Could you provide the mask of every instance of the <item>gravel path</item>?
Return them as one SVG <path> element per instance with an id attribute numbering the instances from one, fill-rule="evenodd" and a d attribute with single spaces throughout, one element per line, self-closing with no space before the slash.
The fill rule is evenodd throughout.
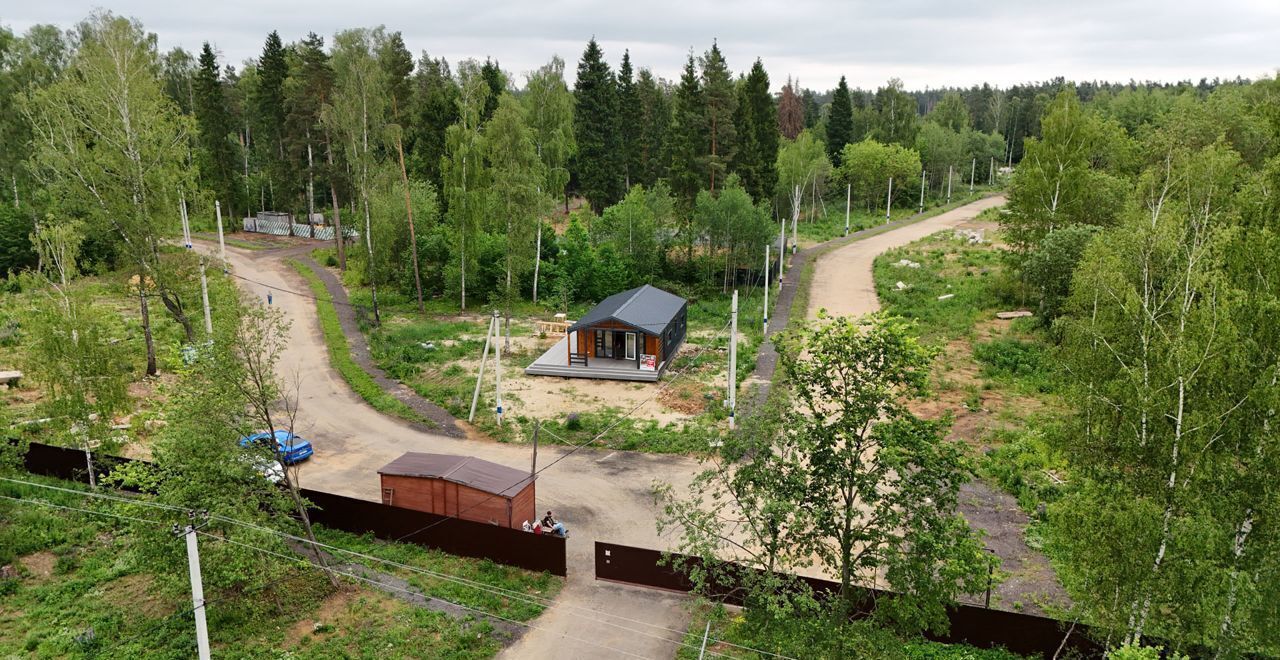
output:
<path id="1" fill-rule="evenodd" d="M 308 256 L 298 260 L 317 274 L 333 302 L 341 328 L 347 340 L 353 360 L 385 391 L 395 397 L 429 422 L 431 426 L 410 423 L 420 430 L 460 438 L 465 437 L 465 432 L 456 424 L 457 420 L 448 411 L 419 395 L 415 391 L 387 375 L 373 360 L 366 336 L 361 332 L 357 318 L 357 309 L 349 301 L 347 291 L 333 272 L 321 266 Z"/>

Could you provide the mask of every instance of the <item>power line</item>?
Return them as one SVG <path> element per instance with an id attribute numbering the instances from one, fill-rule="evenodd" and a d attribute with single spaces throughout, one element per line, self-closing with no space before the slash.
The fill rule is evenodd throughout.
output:
<path id="1" fill-rule="evenodd" d="M 172 523 L 160 521 L 140 518 L 114 513 L 61 505 L 35 498 L 17 498 L 0 494 L 0 498 L 16 502 L 33 504 L 89 514 L 112 517 L 132 521 L 169 527 Z"/>
<path id="2" fill-rule="evenodd" d="M 317 565 L 305 560 L 230 539 L 198 531 L 197 533 L 212 538 L 291 561 L 304 563 L 314 568 L 368 583 L 382 589 L 389 589 L 417 597 L 423 597 L 422 593 L 379 582 L 363 576 L 338 570 L 331 567 Z M 550 632 L 544 628 L 525 622 L 520 621 L 434 596 L 431 597 L 466 610 L 488 617 L 494 618 L 535 630 Z M 643 659 L 646 657 L 631 652 L 618 649 L 589 640 L 562 634 L 563 637 L 612 652 Z"/>
<path id="3" fill-rule="evenodd" d="M 551 607 L 557 604 L 555 600 L 420 567 L 413 566 L 294 535 L 279 530 L 221 515 L 211 514 L 210 518 L 295 541 L 373 561 L 485 591 L 496 595 L 513 598 L 536 606 Z M 0 477 L 4 481 L 129 504 L 134 504 L 168 511 L 187 512 L 185 508 L 152 501 L 111 496 L 106 494 L 72 489 L 4 477 Z M 171 523 L 48 503 L 44 500 L 16 498 L 0 495 L 6 499 L 165 526 Z M 259 585 L 248 591 L 225 595 L 203 601 L 205 606 L 237 596 L 243 596 L 283 583 L 301 579 L 300 574 Z M 576 615 L 588 620 L 672 643 L 690 646 L 686 643 L 587 616 Z M 598 613 L 628 622 L 682 635 L 682 631 L 606 612 Z M 170 615 L 124 641 L 140 636 L 157 628 L 171 619 L 194 612 L 194 607 Z M 782 658 L 786 656 L 718 639 L 719 643 L 766 655 Z M 266 552 L 270 551 L 214 535 L 216 538 Z M 566 608 L 595 613 L 597 611 L 567 604 Z"/>

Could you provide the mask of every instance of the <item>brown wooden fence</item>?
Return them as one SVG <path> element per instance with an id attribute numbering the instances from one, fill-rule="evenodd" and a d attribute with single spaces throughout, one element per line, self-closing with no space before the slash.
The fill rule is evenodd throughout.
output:
<path id="1" fill-rule="evenodd" d="M 951 626 L 947 635 L 925 635 L 936 642 L 963 643 L 982 648 L 1002 647 L 1013 652 L 1026 655 L 1040 654 L 1051 658 L 1061 648 L 1082 657 L 1103 657 L 1104 648 L 1088 636 L 1086 627 L 1041 616 L 990 609 L 977 606 L 958 604 L 947 608 Z M 697 557 L 609 543 L 595 542 L 595 576 L 600 579 L 681 592 L 689 592 L 694 588 L 686 570 L 672 568 L 668 563 L 689 567 L 701 565 L 701 560 Z M 839 583 L 816 578 L 800 577 L 819 597 L 839 593 Z M 732 583 L 718 587 L 711 597 L 733 604 L 742 605 L 742 590 Z M 893 595 L 886 591 L 868 590 L 864 606 L 871 609 L 878 597 Z M 673 563 L 665 561 L 664 556 L 676 559 Z M 741 571 L 756 570 L 736 566 Z"/>
<path id="2" fill-rule="evenodd" d="M 315 490 L 302 489 L 301 494 L 316 507 L 311 512 L 311 520 L 328 527 L 358 534 L 369 533 L 380 539 L 397 540 L 439 550 L 451 554 L 488 560 L 533 571 L 546 571 L 559 577 L 567 574 L 565 539 L 552 535 L 539 535 L 493 525 L 431 514 Z M 31 442 L 24 458 L 25 469 L 30 473 L 85 483 L 89 482 L 85 453 L 81 450 Z M 139 461 L 95 452 L 93 459 L 96 472 L 101 476 L 116 466 Z"/>

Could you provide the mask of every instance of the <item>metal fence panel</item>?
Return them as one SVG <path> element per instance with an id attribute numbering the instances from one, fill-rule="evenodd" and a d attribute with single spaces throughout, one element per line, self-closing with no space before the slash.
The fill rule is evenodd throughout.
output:
<path id="1" fill-rule="evenodd" d="M 358 534 L 369 533 L 380 539 L 399 540 L 456 555 L 484 559 L 533 571 L 546 571 L 559 576 L 567 575 L 565 539 L 552 535 L 540 535 L 493 525 L 446 517 L 320 491 L 301 489 L 302 496 L 317 506 L 310 513 L 312 521 L 333 528 Z M 25 469 L 30 473 L 84 483 L 89 482 L 86 458 L 82 450 L 31 442 L 24 458 Z M 118 465 L 141 461 L 94 452 L 93 458 L 95 472 L 101 477 Z"/>

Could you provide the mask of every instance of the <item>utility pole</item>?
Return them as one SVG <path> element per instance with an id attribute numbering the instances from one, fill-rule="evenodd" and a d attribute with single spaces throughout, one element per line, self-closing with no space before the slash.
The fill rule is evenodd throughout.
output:
<path id="1" fill-rule="evenodd" d="M 711 623 L 709 620 L 706 625 L 698 659 L 699 660 L 703 660 L 705 655 L 705 651 L 709 636 L 709 628 Z"/>
<path id="2" fill-rule="evenodd" d="M 846 209 L 846 221 L 843 235 L 848 236 L 850 232 L 850 215 L 851 193 L 851 184 L 847 184 Z"/>
<path id="3" fill-rule="evenodd" d="M 948 173 L 946 203 L 949 204 L 951 203 L 951 184 L 952 180 L 953 166 L 949 166 Z"/>
<path id="4" fill-rule="evenodd" d="M 199 660 L 210 660 L 211 657 L 201 574 L 201 569 L 195 521 L 196 513 L 190 511 L 191 524 L 186 525 L 181 532 L 175 524 L 173 530 L 175 535 L 182 534 L 185 538 L 192 594 L 193 610 L 196 625 L 198 656 Z"/>
<path id="5" fill-rule="evenodd" d="M 533 276 L 532 295 L 532 302 L 536 304 L 538 300 L 538 284 L 540 267 L 540 263 L 542 228 L 542 218 L 538 217 L 538 222 L 535 252 L 535 267 Z M 541 189 L 538 185 L 537 191 L 539 198 L 541 194 Z"/>
<path id="6" fill-rule="evenodd" d="M 182 225 L 184 244 L 185 248 L 189 249 L 193 248 L 185 199 L 185 195 L 180 190 L 180 217 Z"/>
<path id="7" fill-rule="evenodd" d="M 971 179 L 969 188 L 969 192 L 971 195 L 974 191 L 974 181 L 976 170 L 976 158 L 973 158 L 971 165 Z"/>
<path id="8" fill-rule="evenodd" d="M 891 175 L 888 182 L 888 192 L 886 204 L 886 211 L 885 218 L 886 224 L 891 220 L 891 208 L 893 185 L 893 178 Z"/>
<path id="9" fill-rule="evenodd" d="M 734 289 L 731 304 L 730 338 L 729 347 L 728 391 L 727 397 L 729 412 L 729 427 L 731 431 L 735 428 L 736 394 L 736 370 L 737 336 L 738 302 L 738 291 Z"/>
<path id="10" fill-rule="evenodd" d="M 762 312 L 763 318 L 763 335 L 767 337 L 768 331 L 768 321 L 769 307 L 768 300 L 771 283 L 770 276 L 770 246 L 766 243 L 765 248 L 764 295 Z"/>
<path id="11" fill-rule="evenodd" d="M 491 340 L 494 334 L 496 321 L 496 314 L 491 319 L 487 333 L 481 361 L 469 413 L 468 422 L 473 422 L 485 366 L 488 356 Z"/>
<path id="12" fill-rule="evenodd" d="M 497 422 L 500 427 L 503 420 L 503 406 L 501 380 L 502 371 L 501 368 L 501 343 L 497 341 L 499 323 L 499 311 L 494 308 L 493 313 L 494 337 L 495 361 L 495 375 L 496 409 Z"/>
<path id="13" fill-rule="evenodd" d="M 779 260 L 778 279 L 780 286 L 782 283 L 784 274 L 786 249 L 785 232 L 786 221 L 784 217 L 781 222 L 779 245 Z"/>
<path id="14" fill-rule="evenodd" d="M 989 176 L 989 185 L 994 185 L 994 157 L 991 157 L 990 169 Z"/>
<path id="15" fill-rule="evenodd" d="M 227 264 L 221 210 L 220 201 L 215 201 L 215 206 L 217 227 L 220 253 L 220 258 L 222 262 L 222 266 L 224 273 L 227 271 Z"/>
<path id="16" fill-rule="evenodd" d="M 922 214 L 923 210 L 925 193 L 927 176 L 927 170 L 922 169 L 921 182 L 921 188 L 918 212 Z"/>
<path id="17" fill-rule="evenodd" d="M 796 202 L 793 206 L 792 229 L 792 244 L 791 248 L 792 254 L 796 254 L 798 241 L 798 219 L 800 211 L 799 207 L 801 190 L 798 184 L 795 188 Z"/>
<path id="18" fill-rule="evenodd" d="M 204 259 L 202 255 L 199 262 L 200 264 L 200 271 L 201 293 L 203 306 L 205 330 L 210 339 L 212 338 L 213 329 L 212 325 L 207 282 Z"/>
<path id="19" fill-rule="evenodd" d="M 537 456 L 538 444 L 541 421 L 539 421 L 535 427 L 532 440 L 533 446 L 531 464 L 530 478 L 532 479 L 536 478 L 537 470 Z"/>

